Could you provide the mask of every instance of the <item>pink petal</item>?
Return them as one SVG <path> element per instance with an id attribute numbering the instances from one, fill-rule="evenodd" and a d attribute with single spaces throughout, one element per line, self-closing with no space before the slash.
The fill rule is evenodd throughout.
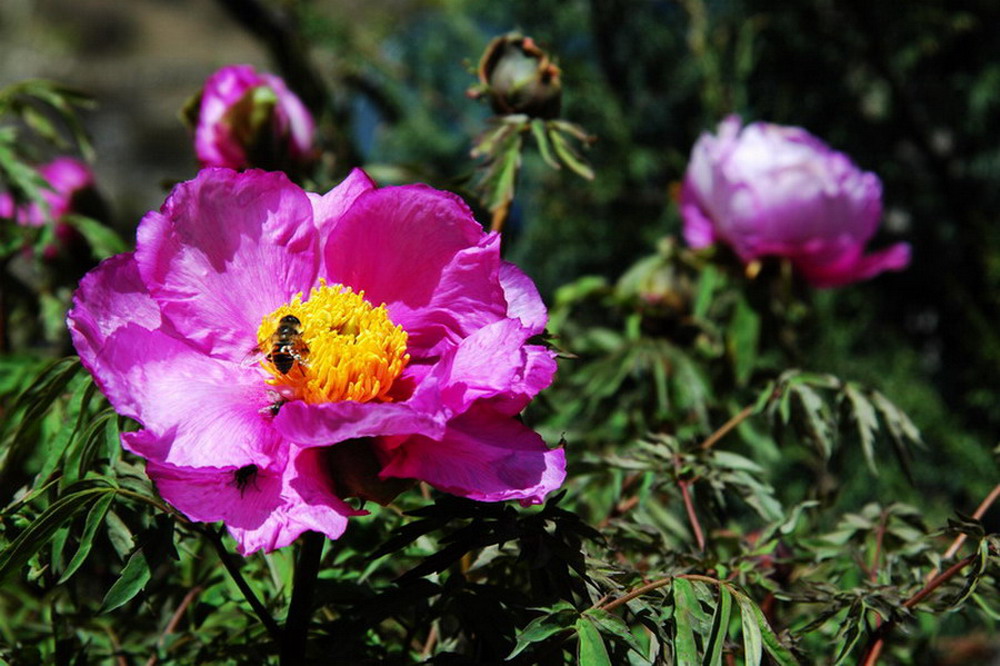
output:
<path id="1" fill-rule="evenodd" d="M 237 477 L 237 467 L 215 468 L 179 468 L 152 462 L 146 468 L 164 499 L 194 520 L 205 522 L 224 521 L 244 556 L 260 550 L 267 552 L 289 545 L 305 531 L 317 531 L 335 540 L 344 533 L 349 516 L 365 513 L 353 509 L 333 494 L 328 475 L 321 465 L 317 452 L 292 450 L 288 464 L 276 469 L 259 467 L 257 473 L 241 483 Z"/>
<path id="2" fill-rule="evenodd" d="M 129 323 L 151 330 L 159 328 L 161 321 L 159 309 L 142 284 L 132 253 L 115 256 L 105 260 L 96 268 L 84 276 L 74 297 L 72 306 L 67 316 L 69 330 L 74 344 L 83 364 L 94 374 L 98 358 L 102 356 L 107 339 L 115 331 Z"/>
<path id="3" fill-rule="evenodd" d="M 193 180 L 176 186 L 160 213 L 149 212 L 139 225 L 135 258 L 141 274 L 164 314 L 188 340 L 212 355 L 239 361 L 256 345 L 256 333 L 262 318 L 298 292 L 308 292 L 315 282 L 318 265 L 316 232 L 312 219 L 312 206 L 305 194 L 282 174 L 251 170 L 241 174 L 227 169 L 205 169 Z"/>
<path id="4" fill-rule="evenodd" d="M 350 208 L 359 196 L 376 188 L 374 181 L 362 170 L 355 168 L 343 181 L 324 195 L 306 192 L 313 206 L 313 216 L 316 226 L 328 234 Z"/>
<path id="5" fill-rule="evenodd" d="M 436 393 L 429 385 L 424 388 L 424 393 L 404 403 L 361 403 L 350 401 L 316 404 L 293 401 L 283 405 L 273 424 L 284 437 L 300 446 L 327 446 L 354 438 L 384 435 L 407 435 L 421 432 L 435 437 L 443 432 L 447 416 L 441 412 L 435 399 Z"/>
<path id="6" fill-rule="evenodd" d="M 554 362 L 550 364 L 548 374 L 537 365 L 545 363 L 537 351 L 530 352 L 524 344 L 529 334 L 518 319 L 506 319 L 483 327 L 462 341 L 451 354 L 447 355 L 431 373 L 440 383 L 443 402 L 453 415 L 463 413 L 476 401 L 500 395 L 536 394 L 551 381 Z M 534 372 L 527 372 L 530 365 Z"/>
<path id="7" fill-rule="evenodd" d="M 504 316 L 507 307 L 498 277 L 500 268 L 499 237 L 495 234 L 486 235 L 465 204 L 456 196 L 421 185 L 382 188 L 362 194 L 331 233 L 324 252 L 329 279 L 365 291 L 366 297 L 373 304 L 385 303 L 394 322 L 403 326 L 410 336 L 408 345 L 413 355 L 424 357 L 436 355 L 473 331 Z"/>
<path id="8" fill-rule="evenodd" d="M 515 419 L 482 408 L 478 408 L 452 421 L 444 437 L 439 442 L 419 435 L 401 441 L 379 440 L 387 460 L 381 476 L 421 479 L 443 491 L 481 501 L 499 501 L 519 498 L 524 505 L 541 503 L 546 494 L 559 487 L 565 477 L 565 457 L 562 449 L 549 449 L 539 435 Z"/>
<path id="9" fill-rule="evenodd" d="M 507 305 L 507 316 L 520 319 L 524 327 L 528 329 L 532 336 L 544 332 L 548 317 L 546 308 L 533 281 L 516 266 L 510 262 L 502 261 L 500 268 L 499 277 Z"/>
<path id="10" fill-rule="evenodd" d="M 150 331 L 130 323 L 114 332 L 107 341 L 107 351 L 98 358 L 92 369 L 111 403 L 119 413 L 138 420 L 146 430 L 123 435 L 126 448 L 144 457 L 175 465 L 196 467 L 256 464 L 270 464 L 276 455 L 280 437 L 271 426 L 272 416 L 261 412 L 271 403 L 260 370 L 210 358 L 187 344 L 160 331 Z"/>
<path id="11" fill-rule="evenodd" d="M 899 271 L 904 269 L 910 264 L 911 250 L 909 243 L 898 243 L 887 248 L 864 256 L 850 255 L 843 260 L 827 264 L 803 262 L 796 262 L 796 266 L 813 286 L 824 288 L 841 286 L 854 282 L 868 279 L 886 271 Z"/>

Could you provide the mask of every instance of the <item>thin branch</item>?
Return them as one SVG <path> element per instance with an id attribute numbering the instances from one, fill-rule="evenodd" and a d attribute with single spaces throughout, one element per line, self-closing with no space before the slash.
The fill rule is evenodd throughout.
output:
<path id="1" fill-rule="evenodd" d="M 903 602 L 902 608 L 911 609 L 930 595 L 933 591 L 953 577 L 968 565 L 974 561 L 977 555 L 973 554 L 957 562 L 925 585 L 922 589 Z M 862 666 L 873 666 L 877 663 L 888 634 L 898 621 L 895 617 L 880 624 L 872 635 L 859 663 Z"/>
<path id="2" fill-rule="evenodd" d="M 681 479 L 679 473 L 679 462 L 676 456 L 674 462 L 675 470 L 678 476 L 677 482 L 680 489 L 686 512 L 694 534 L 699 551 L 703 552 L 705 548 L 705 538 L 693 505 L 689 489 L 690 481 Z"/>
<path id="3" fill-rule="evenodd" d="M 662 578 L 644 585 L 628 593 L 624 596 L 601 605 L 595 605 L 594 607 L 608 612 L 636 598 L 656 589 L 663 587 L 671 583 L 674 579 L 679 578 L 703 582 L 716 585 L 724 584 L 718 579 L 698 574 L 680 574 Z"/>
<path id="4" fill-rule="evenodd" d="M 165 643 L 166 637 L 174 632 L 184 615 L 190 605 L 204 589 L 200 586 L 196 586 L 187 593 L 178 606 L 157 642 L 157 650 L 161 649 Z M 146 666 L 155 666 L 158 662 L 158 654 L 154 653 L 146 662 Z"/>
<path id="5" fill-rule="evenodd" d="M 252 589 L 243 577 L 230 554 L 226 549 L 218 533 L 207 527 L 202 530 L 214 547 L 223 565 L 274 641 L 280 644 L 282 639 L 282 630 L 258 598 Z"/>
<path id="6" fill-rule="evenodd" d="M 732 417 L 722 426 L 699 445 L 700 450 L 708 450 L 732 430 L 754 413 L 754 406 L 751 405 L 744 408 Z"/>
<path id="7" fill-rule="evenodd" d="M 998 484 L 981 503 L 972 515 L 973 519 L 980 520 L 990 507 L 1000 496 L 1000 484 Z M 967 535 L 963 533 L 957 536 L 942 558 L 943 561 L 951 559 L 959 550 L 967 538 Z M 928 579 L 932 578 L 939 571 L 935 568 L 928 576 Z"/>
<path id="8" fill-rule="evenodd" d="M 879 563 L 881 554 L 889 516 L 887 511 L 883 509 L 879 524 L 876 530 L 876 542 L 869 573 L 869 580 L 874 583 L 877 582 L 879 567 Z"/>

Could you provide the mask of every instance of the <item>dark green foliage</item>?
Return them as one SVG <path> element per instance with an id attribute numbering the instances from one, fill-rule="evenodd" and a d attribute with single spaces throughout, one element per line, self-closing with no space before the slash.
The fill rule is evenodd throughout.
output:
<path id="1" fill-rule="evenodd" d="M 570 472 L 564 489 L 539 507 L 476 503 L 420 487 L 352 521 L 348 533 L 321 552 L 305 652 L 307 663 L 342 664 L 834 664 L 860 661 L 880 644 L 882 663 L 932 663 L 961 637 L 997 653 L 996 640 L 1000 552 L 995 506 L 977 519 L 968 515 L 1000 478 L 991 448 L 999 419 L 1000 234 L 996 233 L 999 95 L 997 10 L 991 3 L 806 2 L 615 0 L 395 4 L 392 19 L 372 7 L 245 1 L 243 21 L 284 17 L 269 44 L 287 79 L 319 109 L 327 159 L 310 182 L 320 192 L 360 162 L 381 182 L 420 180 L 459 191 L 485 216 L 512 203 L 506 225 L 507 256 L 536 278 L 551 307 L 546 342 L 561 354 L 558 380 L 524 414 L 526 423 L 566 448 Z M 0 656 L 11 663 L 278 663 L 293 587 L 296 546 L 242 560 L 217 526 L 193 525 L 161 502 L 137 459 L 121 451 L 120 434 L 138 426 L 114 413 L 75 357 L 52 361 L 66 350 L 64 311 L 76 280 L 54 272 L 28 284 L 7 270 L 23 247 L 43 248 L 53 231 L 5 226 L 0 234 L 5 319 L 0 358 Z M 782 263 L 768 261 L 750 272 L 722 247 L 695 252 L 682 247 L 673 196 L 695 138 L 729 114 L 805 126 L 883 177 L 888 215 L 879 243 L 899 235 L 915 244 L 912 270 L 836 291 L 812 292 Z M 52 149 L 91 151 L 76 114 L 87 98 L 52 83 L 29 81 L 0 89 L 0 168 L 0 185 L 21 201 L 40 201 L 42 185 L 31 165 Z M 463 96 L 473 79 L 467 69 L 495 34 L 518 28 L 553 52 L 564 76 L 562 119 L 487 118 L 488 110 Z M 128 249 L 117 236 L 89 216 L 67 219 L 86 237 L 94 260 Z M 314 72 L 304 49 L 282 54 L 303 35 L 325 56 Z"/>

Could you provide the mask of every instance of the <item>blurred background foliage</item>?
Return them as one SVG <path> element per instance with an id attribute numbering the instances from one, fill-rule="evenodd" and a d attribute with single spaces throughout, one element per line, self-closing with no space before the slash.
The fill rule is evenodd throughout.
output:
<path id="1" fill-rule="evenodd" d="M 800 657 L 835 645 L 843 658 L 861 647 L 872 608 L 887 618 L 903 599 L 892 585 L 914 584 L 945 542 L 929 536 L 957 511 L 969 514 L 999 479 L 994 447 L 1000 427 L 1000 68 L 1000 5 L 991 1 L 540 0 L 482 3 L 441 0 L 322 1 L 6 0 L 0 7 L 0 88 L 32 76 L 54 79 L 90 94 L 96 105 L 81 116 L 93 146 L 98 183 L 112 207 L 104 222 L 128 240 L 143 212 L 161 204 L 167 184 L 192 177 L 197 167 L 177 111 L 214 69 L 246 61 L 282 75 L 320 117 L 326 156 L 308 184 L 322 191 L 359 165 L 383 183 L 420 181 L 461 193 L 488 222 L 488 203 L 478 199 L 472 145 L 488 129 L 489 106 L 466 97 L 480 54 L 494 36 L 516 29 L 548 49 L 562 70 L 562 116 L 597 138 L 582 154 L 596 175 L 592 182 L 547 164 L 534 144 L 526 140 L 505 240 L 507 256 L 535 279 L 552 311 L 552 343 L 564 353 L 557 382 L 525 415 L 552 443 L 564 439 L 572 468 L 563 502 L 533 514 L 411 499 L 359 523 L 326 557 L 342 572 L 320 582 L 332 608 L 320 629 L 330 647 L 353 631 L 358 661 L 402 656 L 460 655 L 498 658 L 541 641 L 537 659 L 563 660 L 561 631 L 576 631 L 579 650 L 592 645 L 591 622 L 605 635 L 616 663 L 634 648 L 612 620 L 591 612 L 582 579 L 613 596 L 653 576 L 709 570 L 745 585 L 773 623 L 792 628 Z M 72 546 L 95 548 L 123 563 L 144 552 L 143 585 L 148 599 L 169 599 L 120 637 L 94 614 L 110 655 L 130 640 L 144 646 L 190 589 L 199 588 L 200 659 L 221 659 L 223 629 L 239 626 L 246 652 L 227 655 L 237 663 L 255 663 L 264 629 L 232 605 L 239 594 L 220 570 L 198 572 L 206 540 L 187 540 L 181 582 L 164 574 L 163 533 L 201 534 L 176 515 L 174 529 L 137 509 L 156 498 L 116 449 L 118 424 L 83 378 L 58 365 L 33 389 L 41 407 L 11 401 L 67 343 L 31 330 L 58 330 L 64 311 L 51 303 L 18 323 L 17 348 L 2 359 L 5 443 L 3 514 L 13 535 L 59 502 L 30 509 L 19 488 L 49 484 L 61 455 L 74 465 L 54 498 L 80 495 L 75 536 L 60 533 L 51 553 L 7 553 L 5 574 L 36 558 L 24 599 L 54 591 Z M 777 263 L 751 278 L 725 250 L 694 252 L 684 249 L 674 197 L 695 139 L 729 114 L 806 128 L 882 178 L 886 212 L 876 246 L 903 239 L 914 245 L 911 269 L 838 290 L 809 290 Z M 631 611 L 630 624 L 684 631 L 670 611 L 690 613 L 702 651 L 711 651 L 725 594 L 741 595 L 696 580 Z M 900 663 L 958 663 L 954 635 L 989 646 L 967 614 L 954 614 L 892 649 Z M 291 579 L 291 555 L 282 553 L 248 562 L 249 578 L 269 607 L 281 608 Z M 466 532 L 432 541 L 418 529 L 387 542 L 403 511 L 420 507 L 428 529 L 464 523 Z M 697 548 L 684 508 L 692 493 L 713 549 Z M 123 572 L 103 564 L 73 582 L 105 591 Z M 774 556 L 829 582 L 792 587 Z M 54 154 L 43 136 L 16 145 L 36 162 Z M 376 544 L 402 549 L 380 570 L 365 559 Z M 389 580 L 415 567 L 413 578 L 448 571 L 417 586 L 391 587 Z M 705 448 L 706 437 L 735 415 L 735 435 Z M 65 275 L 52 293 L 64 307 L 78 275 Z M 789 605 L 774 615 L 764 602 L 772 591 Z M 134 490 L 109 509 L 111 486 Z M 983 517 L 987 533 L 1000 529 L 996 508 Z M 163 660 L 174 649 L 167 632 L 156 643 Z M 499 638 L 473 624 L 486 618 L 501 628 Z M 513 539 L 527 556 L 505 550 L 498 534 Z M 110 526 L 106 540 L 86 531 L 104 521 Z M 15 615 L 0 634 L 15 644 Z M 836 623 L 806 609 L 824 603 Z M 510 587 L 502 594 L 488 585 L 502 576 Z M 81 638 L 60 637 L 65 655 Z M 602 531 L 601 540 L 564 507 Z M 478 620 L 459 611 L 470 604 L 482 612 Z M 63 627 L 54 604 L 45 620 Z M 442 560 L 439 544 L 459 544 Z M 51 460 L 29 447 L 43 441 Z M 880 555 L 891 573 L 878 580 Z M 139 604 L 119 588 L 120 604 Z M 68 417 L 77 427 L 57 437 Z M 25 604 L 25 621 L 42 622 Z"/>

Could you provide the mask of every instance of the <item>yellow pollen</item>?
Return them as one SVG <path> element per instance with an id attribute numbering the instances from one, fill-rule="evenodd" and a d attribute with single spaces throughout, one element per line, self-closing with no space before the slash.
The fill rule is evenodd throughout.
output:
<path id="1" fill-rule="evenodd" d="M 308 403 L 347 401 L 389 401 L 388 392 L 410 359 L 406 351 L 407 333 L 389 319 L 385 304 L 375 307 L 364 299 L 364 292 L 354 293 L 351 288 L 338 284 L 328 285 L 321 279 L 320 286 L 313 288 L 307 300 L 303 302 L 301 292 L 290 301 L 264 317 L 257 333 L 258 347 L 265 356 L 260 365 L 272 376 L 267 380 L 285 399 L 300 399 Z"/>

